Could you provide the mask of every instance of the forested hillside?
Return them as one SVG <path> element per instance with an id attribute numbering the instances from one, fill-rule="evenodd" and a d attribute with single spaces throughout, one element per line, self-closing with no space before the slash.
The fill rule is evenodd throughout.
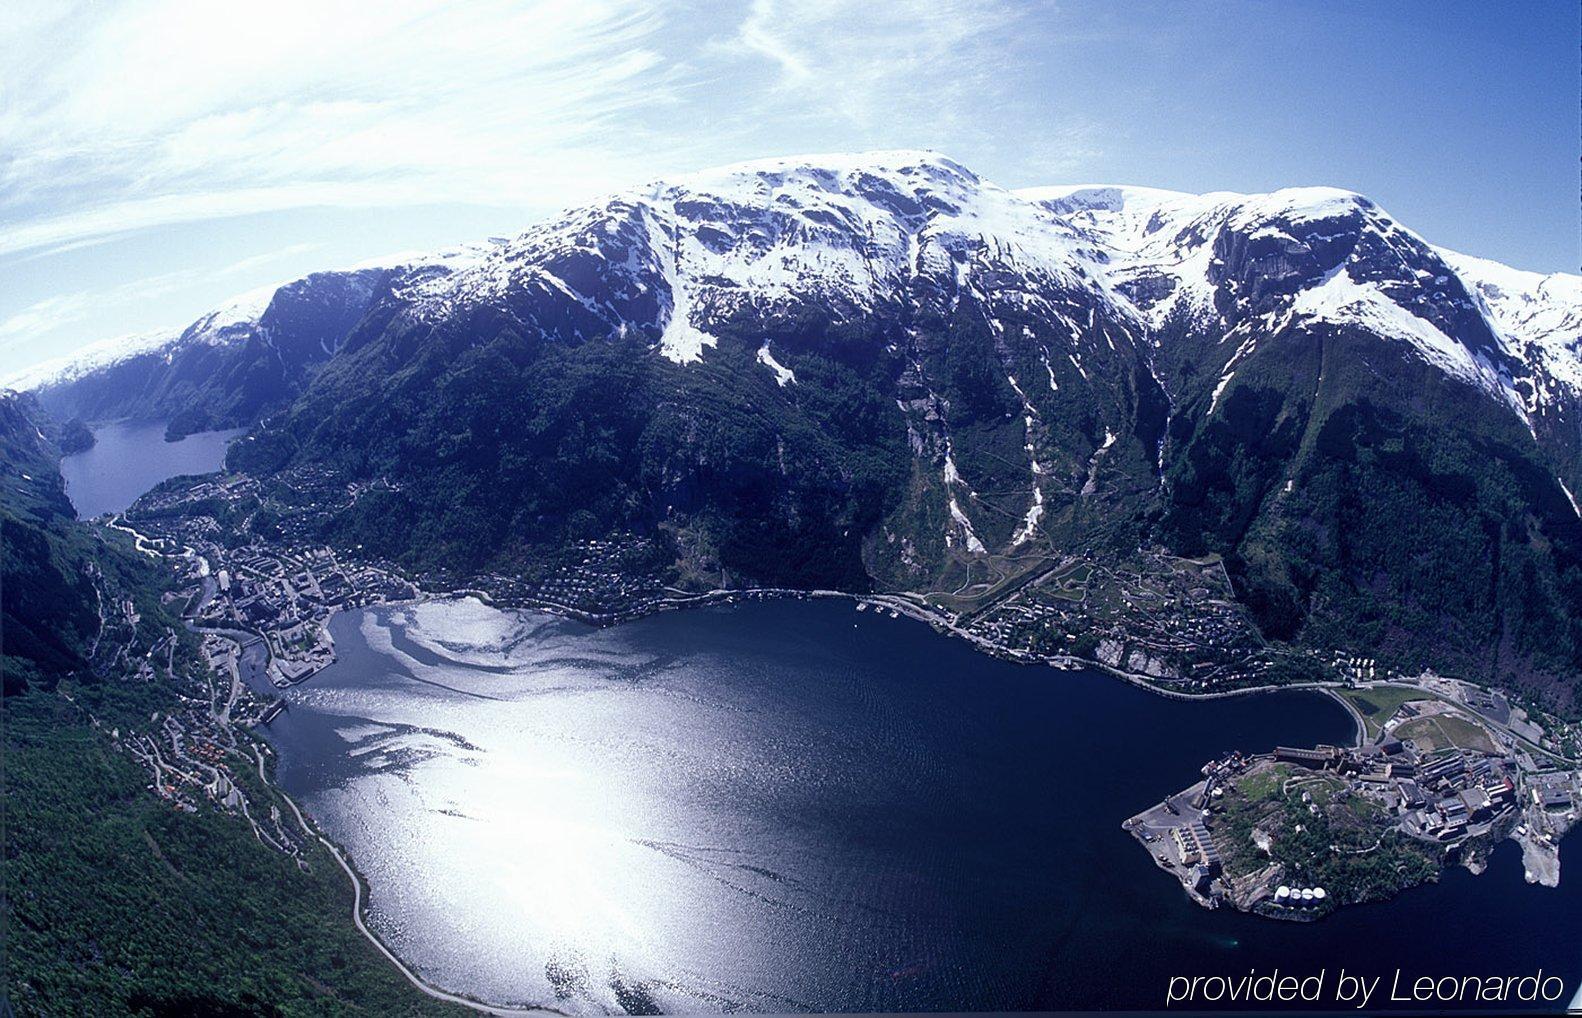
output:
<path id="1" fill-rule="evenodd" d="M 76 521 L 64 496 L 49 424 L 26 397 L 0 394 L 0 626 L 4 799 L 5 996 L 18 1015 L 375 1015 L 449 1012 L 413 990 L 351 924 L 352 889 L 336 861 L 310 840 L 303 865 L 258 841 L 244 818 L 209 803 L 189 812 L 149 791 L 150 774 L 129 757 L 124 747 L 164 715 L 188 707 L 202 665 L 194 638 L 160 601 L 167 582 L 162 566 L 132 550 L 122 535 Z M 172 632 L 179 635 L 172 672 L 137 678 L 135 665 Z M 234 768 L 256 809 L 287 808 L 253 772 L 249 755 Z M 100 625 L 100 605 L 112 613 L 130 603 L 136 623 Z"/>

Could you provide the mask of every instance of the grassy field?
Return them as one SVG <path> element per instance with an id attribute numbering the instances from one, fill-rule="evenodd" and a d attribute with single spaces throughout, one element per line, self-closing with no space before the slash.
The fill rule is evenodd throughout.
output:
<path id="1" fill-rule="evenodd" d="M 1385 685 L 1366 689 L 1338 690 L 1339 695 L 1351 702 L 1363 716 L 1369 738 L 1376 736 L 1382 725 L 1402 703 L 1433 698 L 1432 696 L 1412 687 Z"/>
<path id="2" fill-rule="evenodd" d="M 1496 751 L 1495 743 L 1483 727 L 1458 716 L 1450 715 L 1435 715 L 1411 720 L 1399 726 L 1394 733 L 1399 738 L 1413 740 L 1421 752 L 1427 753 L 1452 746 L 1468 750 L 1491 753 Z"/>
<path id="3" fill-rule="evenodd" d="M 1261 802 L 1272 798 L 1279 793 L 1283 781 L 1290 776 L 1292 768 L 1286 764 L 1274 764 L 1242 776 L 1236 783 L 1237 788 L 1245 798 L 1251 802 Z"/>
<path id="4" fill-rule="evenodd" d="M 1431 877 L 1439 868 L 1432 853 L 1389 828 L 1388 818 L 1380 806 L 1350 791 L 1342 778 L 1281 765 L 1263 765 L 1233 782 L 1210 825 L 1227 873 L 1234 878 L 1249 875 L 1274 862 L 1284 866 L 1283 882 L 1327 887 L 1333 898 L 1318 911 L 1327 911 L 1347 902 L 1378 900 Z M 1256 828 L 1267 840 L 1269 851 L 1259 848 L 1252 835 Z"/>
<path id="5" fill-rule="evenodd" d="M 1085 585 L 1091 576 L 1093 569 L 1092 564 L 1085 562 L 1077 562 L 1065 571 L 1054 576 L 1052 580 L 1063 585 Z"/>

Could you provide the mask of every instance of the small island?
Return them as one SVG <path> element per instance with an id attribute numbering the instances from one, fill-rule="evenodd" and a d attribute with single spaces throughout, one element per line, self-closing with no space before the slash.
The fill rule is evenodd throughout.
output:
<path id="1" fill-rule="evenodd" d="M 74 417 L 61 426 L 57 444 L 62 455 L 68 456 L 87 451 L 96 444 L 96 436 L 90 427 L 79 417 Z"/>
<path id="2" fill-rule="evenodd" d="M 1495 842 L 1509 837 L 1522 846 L 1527 881 L 1555 887 L 1559 880 L 1558 841 L 1578 819 L 1582 772 L 1559 752 L 1530 714 L 1497 692 L 1455 679 L 1426 675 L 1416 680 L 1367 684 L 1331 691 L 1353 714 L 1360 732 L 1355 746 L 1281 747 L 1262 755 L 1233 752 L 1204 766 L 1202 780 L 1126 821 L 1122 826 L 1205 908 L 1226 905 L 1268 917 L 1299 921 L 1314 920 L 1344 905 L 1386 900 L 1400 891 L 1437 878 L 1446 866 L 1461 865 L 1480 873 Z"/>

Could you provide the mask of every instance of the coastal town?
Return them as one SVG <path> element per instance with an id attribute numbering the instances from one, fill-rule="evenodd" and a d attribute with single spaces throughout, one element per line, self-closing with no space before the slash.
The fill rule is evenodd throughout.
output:
<path id="1" fill-rule="evenodd" d="M 1237 602 L 1223 564 L 1217 557 L 1187 559 L 1144 548 L 1127 561 L 1108 564 L 1077 557 L 962 607 L 958 624 L 969 632 L 1024 659 L 1092 663 L 1136 677 L 1161 690 L 1191 695 L 1227 691 L 1262 684 L 1341 677 L 1318 668 L 1311 659 L 1273 649 L 1263 640 L 1245 607 Z"/>
<path id="2" fill-rule="evenodd" d="M 304 816 L 286 817 L 296 808 L 268 783 L 265 761 L 272 751 L 249 733 L 279 708 L 278 702 L 255 696 L 243 681 L 243 669 L 261 659 L 262 640 L 236 632 L 225 636 L 201 630 L 188 620 L 188 632 L 157 624 L 145 604 L 143 612 L 114 576 L 95 568 L 90 576 L 99 602 L 99 631 L 92 647 L 93 668 L 100 675 L 121 674 L 132 689 L 160 683 L 172 692 L 165 705 L 142 718 L 105 722 L 89 713 L 89 724 L 102 731 L 112 747 L 128 755 L 148 772 L 148 790 L 180 812 L 194 813 L 206 805 L 242 817 L 260 842 L 306 865 L 303 848 L 312 832 Z M 159 548 L 140 542 L 142 553 L 159 557 Z M 166 607 L 175 607 L 181 595 L 167 591 Z"/>
<path id="3" fill-rule="evenodd" d="M 187 616 L 199 628 L 252 634 L 266 644 L 270 682 L 282 689 L 311 676 L 335 659 L 326 622 L 338 610 L 432 594 L 473 595 L 501 607 L 543 610 L 606 625 L 665 609 L 764 596 L 807 596 L 808 592 L 680 585 L 672 564 L 648 536 L 620 535 L 574 541 L 517 574 L 409 573 L 356 547 L 326 546 L 320 526 L 373 489 L 369 484 L 339 484 L 327 473 L 309 466 L 274 480 L 266 494 L 248 474 L 216 475 L 154 490 L 111 526 L 132 534 L 147 554 L 176 556 L 186 582 Z M 1342 671 L 1318 668 L 1309 656 L 1270 649 L 1234 597 L 1223 566 L 1217 559 L 1194 561 L 1143 551 L 1125 569 L 1072 558 L 979 597 L 947 599 L 920 594 L 875 594 L 862 599 L 884 610 L 906 614 L 1005 657 L 1067 668 L 1097 665 L 1179 695 L 1200 695 L 1299 680 L 1342 679 Z"/>
<path id="4" fill-rule="evenodd" d="M 1445 866 L 1460 864 L 1479 873 L 1497 841 L 1511 838 L 1521 847 L 1527 881 L 1552 886 L 1559 882 L 1558 842 L 1582 814 L 1582 770 L 1557 752 L 1546 732 L 1502 695 L 1456 680 L 1429 676 L 1413 682 L 1366 682 L 1332 692 L 1352 713 L 1360 735 L 1355 746 L 1279 747 L 1262 755 L 1233 752 L 1204 766 L 1202 780 L 1126 821 L 1123 826 L 1196 902 L 1210 908 L 1225 905 L 1277 919 L 1314 919 L 1340 906 L 1384 899 L 1409 886 L 1435 879 Z"/>
<path id="5" fill-rule="evenodd" d="M 408 571 L 356 544 L 326 543 L 326 524 L 386 482 L 344 482 L 325 469 L 306 465 L 272 478 L 267 492 L 246 473 L 215 474 L 161 485 L 108 526 L 129 534 L 146 555 L 170 556 L 184 582 L 185 616 L 197 627 L 263 642 L 270 684 L 279 690 L 310 677 L 335 659 L 326 624 L 335 611 L 426 596 L 476 596 L 497 607 L 546 611 L 602 626 L 669 609 L 764 597 L 853 596 L 863 603 L 916 619 L 1002 657 L 1063 668 L 1098 667 L 1171 697 L 1215 696 L 1294 686 L 1329 687 L 1408 680 L 1408 673 L 1368 657 L 1335 653 L 1326 660 L 1305 650 L 1269 644 L 1237 598 L 1223 562 L 1215 555 L 1192 560 L 1147 547 L 1122 560 L 1068 556 L 1007 575 L 1004 581 L 962 593 L 871 593 L 763 589 L 678 574 L 677 565 L 653 537 L 627 533 L 568 541 L 510 572 Z M 1557 752 L 1582 756 L 1582 728 L 1544 714 L 1542 722 Z"/>

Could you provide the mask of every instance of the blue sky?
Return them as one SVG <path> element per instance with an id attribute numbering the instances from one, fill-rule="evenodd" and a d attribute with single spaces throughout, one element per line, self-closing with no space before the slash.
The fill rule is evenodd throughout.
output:
<path id="1" fill-rule="evenodd" d="M 0 375 L 114 335 L 183 324 L 233 293 L 398 251 L 517 232 L 535 219 L 624 186 L 722 163 L 774 155 L 881 148 L 937 148 L 1005 187 L 1074 182 L 1132 183 L 1199 192 L 1328 183 L 1366 193 L 1431 242 L 1540 271 L 1578 271 L 1578 10 L 1574 1 L 1494 5 L 1447 2 L 1010 3 L 991 0 L 766 0 L 658 4 L 636 0 L 473 0 L 469 2 L 285 0 L 251 6 L 188 0 L 135 0 L 122 4 L 7 5 L 0 23 Z"/>

